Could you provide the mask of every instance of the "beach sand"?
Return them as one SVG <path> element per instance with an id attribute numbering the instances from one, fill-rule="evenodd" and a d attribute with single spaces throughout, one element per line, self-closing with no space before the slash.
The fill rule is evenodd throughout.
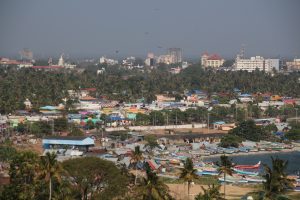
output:
<path id="1" fill-rule="evenodd" d="M 239 199 L 244 195 L 250 192 L 257 191 L 259 190 L 257 188 L 245 185 L 245 186 L 226 185 L 226 199 Z M 188 199 L 187 196 L 187 185 L 185 184 L 167 184 L 170 190 L 173 197 L 177 200 L 184 200 Z M 190 192 L 190 199 L 194 199 L 196 195 L 203 191 L 202 190 L 201 185 L 192 185 Z M 219 192 L 223 193 L 224 188 L 225 187 L 221 186 L 221 191 Z M 205 188 L 209 187 L 207 185 L 203 185 L 204 189 Z"/>

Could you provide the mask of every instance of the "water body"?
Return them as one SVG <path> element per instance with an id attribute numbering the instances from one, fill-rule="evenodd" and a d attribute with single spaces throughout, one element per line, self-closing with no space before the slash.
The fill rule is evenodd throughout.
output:
<path id="1" fill-rule="evenodd" d="M 248 155 L 243 155 L 237 156 L 239 155 L 229 156 L 229 157 L 233 162 L 237 164 L 248 165 L 253 165 L 259 162 L 260 161 L 264 164 L 271 166 L 272 162 L 271 160 L 271 156 L 280 158 L 280 159 L 284 160 L 288 160 L 288 164 L 287 173 L 290 174 L 295 174 L 300 173 L 300 151 L 296 151 L 292 152 L 284 152 L 260 154 L 254 155 L 256 154 Z M 213 158 L 205 158 L 204 156 L 203 160 L 207 162 L 211 162 L 210 161 L 214 162 L 219 161 L 219 157 Z"/>

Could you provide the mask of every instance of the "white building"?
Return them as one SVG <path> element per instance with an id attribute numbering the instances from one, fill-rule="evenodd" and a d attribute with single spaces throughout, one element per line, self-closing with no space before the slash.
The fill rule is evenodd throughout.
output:
<path id="1" fill-rule="evenodd" d="M 64 66 L 65 63 L 64 62 L 63 56 L 62 54 L 58 61 L 58 66 Z"/>
<path id="2" fill-rule="evenodd" d="M 76 65 L 68 63 L 64 61 L 63 54 L 62 54 L 59 59 L 58 62 L 58 64 L 56 65 L 61 66 L 67 69 L 73 69 L 77 66 Z M 50 58 L 48 62 L 50 66 L 51 64 L 52 66 L 52 59 Z"/>
<path id="3" fill-rule="evenodd" d="M 259 56 L 252 57 L 249 59 L 243 59 L 238 56 L 236 59 L 236 63 L 235 64 L 236 70 L 244 70 L 250 72 L 254 71 L 257 69 L 260 71 L 272 72 L 273 69 L 278 70 L 279 70 L 279 59 L 264 59 L 263 57 Z"/>
<path id="4" fill-rule="evenodd" d="M 107 57 L 102 56 L 99 60 L 100 64 L 115 65 L 119 64 L 118 63 L 118 61 L 113 59 L 105 58 Z"/>
<path id="5" fill-rule="evenodd" d="M 292 70 L 299 71 L 300 69 L 300 59 L 294 59 L 293 61 L 287 62 L 286 63 L 288 70 L 294 71 Z"/>

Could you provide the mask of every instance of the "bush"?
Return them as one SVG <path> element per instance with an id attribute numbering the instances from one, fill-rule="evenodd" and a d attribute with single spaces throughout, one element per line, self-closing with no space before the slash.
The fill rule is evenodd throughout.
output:
<path id="1" fill-rule="evenodd" d="M 243 141 L 242 138 L 238 137 L 240 136 L 232 135 L 228 134 L 221 138 L 221 141 L 219 145 L 220 146 L 224 148 L 231 147 L 237 147 L 235 148 L 239 147 L 239 144 Z"/>

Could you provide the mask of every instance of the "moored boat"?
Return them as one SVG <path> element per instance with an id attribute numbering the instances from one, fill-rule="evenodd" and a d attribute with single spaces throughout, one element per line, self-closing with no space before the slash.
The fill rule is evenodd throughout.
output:
<path id="1" fill-rule="evenodd" d="M 233 168 L 240 169 L 258 169 L 260 166 L 261 162 L 259 161 L 257 164 L 253 165 L 237 165 Z"/>
<path id="2" fill-rule="evenodd" d="M 233 170 L 237 173 L 243 175 L 256 176 L 260 173 L 259 172 L 255 172 L 245 171 L 238 169 L 234 168 Z"/>

